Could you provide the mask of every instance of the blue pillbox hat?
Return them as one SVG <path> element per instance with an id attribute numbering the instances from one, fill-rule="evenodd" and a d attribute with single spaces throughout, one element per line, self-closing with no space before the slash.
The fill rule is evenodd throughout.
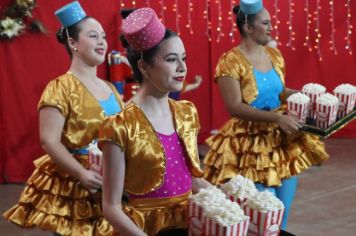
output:
<path id="1" fill-rule="evenodd" d="M 262 10 L 264 8 L 263 5 L 262 0 L 240 0 L 240 9 L 243 13 L 248 14 L 255 14 Z"/>
<path id="2" fill-rule="evenodd" d="M 55 12 L 55 14 L 61 23 L 62 26 L 64 27 L 68 27 L 72 25 L 73 25 L 81 20 L 86 17 L 86 14 L 78 1 L 74 1 L 74 2 L 68 4 L 59 9 Z"/>

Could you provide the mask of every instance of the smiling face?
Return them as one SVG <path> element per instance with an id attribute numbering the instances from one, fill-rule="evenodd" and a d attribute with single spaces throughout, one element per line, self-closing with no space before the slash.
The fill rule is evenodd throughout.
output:
<path id="1" fill-rule="evenodd" d="M 104 30 L 99 22 L 92 18 L 89 18 L 84 20 L 84 21 L 80 23 L 80 30 L 78 40 L 74 42 L 74 40 L 70 42 L 72 49 L 77 48 L 77 51 L 74 51 L 72 55 L 77 56 L 87 64 L 91 66 L 96 66 L 104 62 L 107 48 L 106 36 Z"/>
<path id="2" fill-rule="evenodd" d="M 148 64 L 145 69 L 143 74 L 147 77 L 145 81 L 146 81 L 152 85 L 161 92 L 166 93 L 173 91 L 179 91 L 182 89 L 185 78 L 187 71 L 186 62 L 185 64 L 186 56 L 186 52 L 182 40 L 177 36 L 168 38 L 160 43 L 159 48 L 152 61 L 152 63 Z"/>
<path id="3" fill-rule="evenodd" d="M 251 39 L 258 43 L 258 44 L 265 45 L 271 40 L 271 34 L 272 28 L 270 15 L 266 9 L 264 9 L 256 15 L 256 18 L 252 25 L 248 26 L 249 35 Z"/>

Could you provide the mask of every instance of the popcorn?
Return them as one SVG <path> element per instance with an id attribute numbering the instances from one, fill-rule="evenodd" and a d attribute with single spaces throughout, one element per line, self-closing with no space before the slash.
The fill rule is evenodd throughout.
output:
<path id="1" fill-rule="evenodd" d="M 324 129 L 328 128 L 330 125 L 336 121 L 337 114 L 338 108 L 338 102 L 339 104 L 338 98 L 334 96 L 329 93 L 328 93 L 321 95 L 316 101 L 316 116 L 317 126 Z"/>
<path id="2" fill-rule="evenodd" d="M 220 236 L 226 235 L 243 236 L 247 234 L 248 225 L 249 221 L 249 217 L 245 216 L 243 211 L 237 203 L 231 202 L 221 190 L 214 186 L 205 189 L 201 189 L 198 193 L 190 197 L 189 204 L 189 235 L 201 235 L 202 233 L 205 235 L 216 235 Z"/>
<path id="3" fill-rule="evenodd" d="M 229 197 L 231 201 L 234 201 L 240 204 L 258 192 L 254 184 L 251 180 L 240 175 L 237 175 L 237 176 L 231 179 L 226 183 L 221 186 L 222 191 Z"/>
<path id="4" fill-rule="evenodd" d="M 214 186 L 210 186 L 212 187 L 202 189 L 197 193 L 191 196 L 189 200 L 189 210 L 188 214 L 189 220 L 189 235 L 199 235 L 203 232 L 204 228 L 204 224 L 206 220 L 205 211 L 210 205 L 215 205 L 223 199 L 226 199 L 226 196 L 221 190 Z"/>
<path id="5" fill-rule="evenodd" d="M 354 108 L 356 100 L 356 89 L 353 85 L 347 84 L 341 84 L 336 87 L 333 92 L 334 92 L 335 96 L 339 99 L 338 107 L 338 111 L 337 118 L 341 118 L 352 111 Z"/>
<path id="6" fill-rule="evenodd" d="M 245 220 L 249 219 L 250 218 L 246 216 L 245 217 L 244 212 L 236 202 L 232 202 L 227 199 L 222 200 L 224 201 L 219 202 L 219 205 L 211 205 L 209 208 L 205 209 L 205 215 L 212 220 L 215 221 L 221 225 L 226 226 L 232 225 Z"/>
<path id="7" fill-rule="evenodd" d="M 247 200 L 243 207 L 246 215 L 250 216 L 249 235 L 266 236 L 279 236 L 280 227 L 282 220 L 284 212 L 284 206 L 282 202 L 270 192 L 265 191 L 257 193 L 253 198 Z"/>
<path id="8" fill-rule="evenodd" d="M 276 210 L 283 209 L 284 207 L 283 203 L 269 191 L 264 191 L 262 192 L 258 192 L 258 193 L 254 195 L 254 197 L 247 200 L 245 205 L 249 206 L 250 208 L 258 210 L 264 212 L 274 211 Z"/>
<path id="9" fill-rule="evenodd" d="M 326 92 L 326 88 L 323 86 L 319 84 L 315 83 L 308 83 L 303 86 L 302 91 L 308 93 L 324 93 Z"/>
<path id="10" fill-rule="evenodd" d="M 288 97 L 287 101 L 288 107 L 288 108 L 287 112 L 289 116 L 294 117 L 297 121 L 301 123 L 305 123 L 306 121 L 306 117 L 309 109 L 310 97 L 306 95 L 299 92 L 295 93 Z"/>
<path id="11" fill-rule="evenodd" d="M 222 201 L 222 199 L 226 199 L 226 196 L 221 190 L 214 186 L 210 186 L 212 187 L 202 189 L 197 193 L 191 196 L 190 199 L 194 202 L 200 206 L 204 207 L 202 208 L 206 208 L 210 207 L 211 204 L 215 204 Z"/>
<path id="12" fill-rule="evenodd" d="M 307 83 L 309 84 L 305 84 L 302 89 L 302 93 L 303 93 L 310 97 L 310 99 L 308 115 L 309 118 L 315 119 L 315 114 L 316 116 L 315 109 L 315 102 L 318 97 L 326 92 L 326 88 L 323 86 L 319 84 L 313 83 Z"/>

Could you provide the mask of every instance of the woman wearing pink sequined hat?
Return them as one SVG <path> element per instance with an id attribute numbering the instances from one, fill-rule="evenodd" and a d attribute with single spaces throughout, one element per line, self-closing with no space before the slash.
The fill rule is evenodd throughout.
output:
<path id="1" fill-rule="evenodd" d="M 200 178 L 202 175 L 197 148 L 197 135 L 200 127 L 197 111 L 193 104 L 187 101 L 175 101 L 168 98 L 168 92 L 181 90 L 187 71 L 185 60 L 186 54 L 182 40 L 173 32 L 164 27 L 153 10 L 149 8 L 142 8 L 136 10 L 125 19 L 122 27 L 123 35 L 127 41 L 128 59 L 132 67 L 135 79 L 141 83 L 141 88 L 134 98 L 119 115 L 106 119 L 100 134 L 99 146 L 103 151 L 104 155 L 103 204 L 104 215 L 119 234 L 128 235 L 185 235 L 187 227 L 187 200 L 191 193 L 196 191 L 200 188 L 210 186 L 208 182 Z M 121 197 L 124 190 L 128 193 L 129 201 L 128 205 L 121 205 Z M 175 232 L 170 231 L 175 228 Z"/>

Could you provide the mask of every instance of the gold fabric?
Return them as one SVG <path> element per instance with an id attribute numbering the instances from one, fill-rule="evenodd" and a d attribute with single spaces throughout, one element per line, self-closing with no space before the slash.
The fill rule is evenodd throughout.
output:
<path id="1" fill-rule="evenodd" d="M 137 226 L 141 228 L 144 232 L 150 236 L 153 236 L 157 234 L 161 231 L 174 228 L 177 229 L 185 229 L 189 226 L 187 225 L 188 219 L 188 199 L 191 193 L 190 191 L 186 193 L 178 196 L 161 198 L 139 199 L 131 200 L 129 204 L 123 207 L 124 212 L 135 222 Z M 113 235 L 117 236 L 122 235 L 118 232 L 115 232 Z"/>
<path id="2" fill-rule="evenodd" d="M 100 149 L 104 140 L 117 144 L 125 153 L 126 166 L 125 181 L 125 189 L 128 193 L 136 195 L 144 195 L 160 187 L 163 182 L 165 171 L 166 158 L 163 146 L 160 142 L 153 127 L 145 115 L 139 107 L 133 103 L 129 103 L 118 116 L 109 117 L 105 120 L 100 133 L 99 144 Z M 197 148 L 197 136 L 200 128 L 198 116 L 196 109 L 192 103 L 187 101 L 175 101 L 170 99 L 169 101 L 176 131 L 186 151 L 190 161 L 189 167 L 192 175 L 198 177 L 202 176 Z"/>
<path id="3" fill-rule="evenodd" d="M 221 184 L 238 175 L 244 176 L 255 182 L 259 182 L 268 186 L 277 186 L 281 185 L 281 180 L 299 174 L 313 165 L 319 164 L 328 159 L 324 143 L 316 136 L 300 132 L 287 136 L 279 127 L 276 123 L 268 122 L 254 122 L 241 120 L 237 118 L 232 118 L 221 128 L 217 134 L 210 137 L 205 142 L 211 147 L 204 159 L 204 178 L 213 184 L 217 185 Z M 235 48 L 224 54 L 218 64 L 216 74 L 217 78 L 224 76 L 230 76 L 240 81 L 244 102 L 249 104 L 254 101 L 257 95 L 257 89 L 252 67 L 244 56 Z M 275 69 L 284 82 L 284 62 L 278 50 L 266 47 L 266 50 L 269 54 Z M 284 104 L 281 108 L 272 112 L 285 112 L 286 105 Z"/>
<path id="4" fill-rule="evenodd" d="M 125 153 L 125 163 L 126 167 L 125 180 L 125 191 L 132 194 L 139 195 L 146 194 L 157 189 L 163 184 L 165 171 L 166 159 L 164 148 L 159 140 L 153 127 L 145 115 L 139 107 L 131 102 L 121 113 L 114 117 L 108 117 L 105 121 L 102 129 L 100 133 L 99 148 L 106 141 L 112 142 L 118 145 Z M 131 199 L 129 204 L 124 207 L 124 212 L 142 229 L 149 235 L 156 235 L 159 231 L 171 228 L 187 228 L 187 200 L 190 192 L 182 195 L 168 198 L 142 199 Z M 197 148 L 197 136 L 200 128 L 198 116 L 196 109 L 192 103 L 187 101 L 175 101 L 170 99 L 169 101 L 176 131 L 184 147 L 183 147 L 189 159 L 189 163 L 188 167 L 193 176 L 200 177 L 202 176 Z M 114 235 L 121 235 L 117 233 Z"/>
<path id="5" fill-rule="evenodd" d="M 108 222 L 104 220 L 101 207 L 101 193 L 91 194 L 82 186 L 78 180 L 68 175 L 65 170 L 62 170 L 57 167 L 49 155 L 45 155 L 34 161 L 36 168 L 27 181 L 27 185 L 21 195 L 18 203 L 10 209 L 4 213 L 4 217 L 10 221 L 26 228 L 37 227 L 64 235 L 70 235 L 74 236 L 81 235 L 87 236 L 98 235 L 112 235 L 112 228 Z M 78 79 L 68 73 L 54 80 L 49 83 L 44 92 L 39 103 L 39 109 L 46 106 L 50 106 L 57 107 L 66 119 L 62 136 L 62 141 L 65 146 L 70 149 L 83 147 L 89 144 L 92 140 L 97 138 L 99 127 L 104 119 L 104 114 L 99 104 L 95 99 Z M 88 155 L 75 155 L 76 160 L 86 168 L 89 168 Z M 122 108 L 122 103 L 120 98 L 114 87 L 110 85 L 117 99 Z"/>
<path id="6" fill-rule="evenodd" d="M 68 149 L 77 149 L 88 145 L 92 140 L 97 138 L 99 128 L 105 117 L 104 112 L 99 103 L 96 99 L 82 83 L 79 79 L 69 72 L 50 82 L 49 82 L 42 95 L 38 105 L 38 110 L 43 107 L 50 106 L 58 108 L 61 113 L 66 119 L 63 129 L 61 141 Z M 112 84 L 107 82 L 114 94 L 121 107 L 124 106 L 116 89 Z"/>
<path id="7" fill-rule="evenodd" d="M 258 94 L 257 84 L 253 72 L 253 67 L 244 55 L 240 52 L 238 48 L 234 48 L 224 53 L 222 56 L 221 56 L 217 65 L 215 74 L 215 78 L 218 79 L 222 77 L 228 76 L 240 81 L 243 101 L 248 104 L 251 104 L 256 98 Z M 284 60 L 278 49 L 273 48 L 265 47 L 265 49 L 270 58 L 274 68 L 279 76 L 284 86 L 285 69 L 285 65 Z M 283 97 L 283 93 L 281 96 Z"/>

